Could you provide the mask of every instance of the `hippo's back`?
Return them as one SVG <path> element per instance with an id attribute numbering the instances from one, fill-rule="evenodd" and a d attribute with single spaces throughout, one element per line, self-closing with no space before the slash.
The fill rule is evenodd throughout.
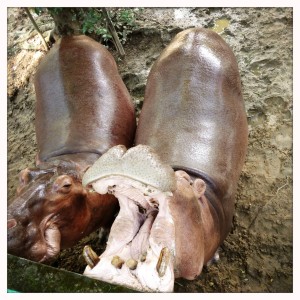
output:
<path id="1" fill-rule="evenodd" d="M 205 194 L 216 211 L 220 231 L 221 241 L 226 237 L 231 227 L 234 205 L 234 198 L 240 173 L 245 159 L 248 136 L 247 120 L 242 95 L 240 77 L 236 60 L 233 53 L 229 47 L 219 35 L 210 30 L 201 28 L 194 28 L 179 33 L 162 53 L 152 68 L 148 78 L 144 102 L 137 130 L 135 143 L 149 145 L 158 153 L 165 163 L 169 164 L 176 170 L 183 170 L 196 177 L 203 179 L 207 185 Z"/>
<path id="2" fill-rule="evenodd" d="M 118 72 L 116 64 L 112 56 L 104 46 L 85 36 L 64 37 L 53 47 L 40 64 L 35 77 L 36 102 L 36 134 L 40 160 L 46 160 L 54 156 L 72 153 L 88 152 L 101 154 L 113 146 L 119 144 L 130 146 L 134 137 L 135 123 L 134 108 L 127 90 Z"/>
<path id="3" fill-rule="evenodd" d="M 233 53 L 229 47 L 219 35 L 208 29 L 197 28 L 184 31 L 178 34 L 167 48 L 162 53 L 152 68 L 147 83 L 144 105 L 141 114 L 136 136 L 136 144 L 146 144 L 152 146 L 165 162 L 171 165 L 176 169 L 186 170 L 210 179 L 224 198 L 225 202 L 229 201 L 229 211 L 232 211 L 232 200 L 246 154 L 248 129 L 237 63 Z"/>

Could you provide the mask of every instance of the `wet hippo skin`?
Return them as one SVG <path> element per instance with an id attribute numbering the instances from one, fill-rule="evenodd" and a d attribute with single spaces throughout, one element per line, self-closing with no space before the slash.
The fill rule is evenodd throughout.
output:
<path id="1" fill-rule="evenodd" d="M 242 95 L 240 77 L 236 60 L 232 51 L 219 35 L 210 30 L 197 28 L 186 30 L 178 34 L 172 42 L 163 52 L 153 66 L 149 75 L 145 94 L 145 98 L 134 143 L 148 145 L 152 147 L 165 163 L 169 164 L 176 170 L 184 170 L 193 178 L 199 178 L 204 180 L 206 184 L 206 190 L 207 206 L 211 212 L 215 235 L 219 237 L 208 256 L 214 252 L 230 231 L 234 207 L 234 198 L 240 173 L 245 159 L 248 140 L 248 131 L 246 115 Z"/>
<path id="2" fill-rule="evenodd" d="M 71 36 L 62 38 L 49 52 L 42 60 L 37 70 L 34 82 L 36 94 L 36 118 L 35 122 L 38 153 L 35 168 L 27 168 L 20 173 L 20 185 L 17 191 L 17 195 L 8 208 L 8 252 L 37 261 L 46 261 L 52 258 L 63 248 L 71 246 L 80 239 L 101 226 L 110 226 L 118 209 L 118 203 L 114 195 L 100 195 L 82 187 L 82 174 L 97 159 L 111 147 L 120 144 L 131 146 L 133 142 L 136 126 L 134 108 L 128 92 L 118 72 L 116 64 L 111 54 L 101 45 L 87 36 Z"/>
<path id="3" fill-rule="evenodd" d="M 117 197 L 120 203 L 120 212 L 112 226 L 105 252 L 98 258 L 88 246 L 84 251 L 88 264 L 84 274 L 91 277 L 127 286 L 144 291 L 173 291 L 174 278 L 181 277 L 192 280 L 200 274 L 204 265 L 213 258 L 215 253 L 231 229 L 236 189 L 246 154 L 248 139 L 248 129 L 237 62 L 231 49 L 219 35 L 207 29 L 196 28 L 186 30 L 176 35 L 154 64 L 150 72 L 146 87 L 144 102 L 138 124 L 135 140 L 136 147 L 127 150 L 124 146 L 113 147 L 86 172 L 83 178 L 84 185 L 91 186 L 100 194 L 111 193 Z M 165 173 L 165 180 L 159 179 Z"/>

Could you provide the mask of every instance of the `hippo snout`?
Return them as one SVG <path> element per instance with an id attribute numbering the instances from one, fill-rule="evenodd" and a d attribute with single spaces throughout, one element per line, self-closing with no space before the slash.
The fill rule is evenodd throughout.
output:
<path id="1" fill-rule="evenodd" d="M 7 229 L 11 229 L 15 227 L 17 224 L 16 220 L 14 219 L 9 219 L 7 222 Z"/>
<path id="2" fill-rule="evenodd" d="M 16 219 L 9 219 L 7 222 L 7 244 L 8 252 L 14 255 L 29 258 L 27 259 L 32 259 L 36 261 L 43 261 L 44 256 L 45 258 L 47 248 L 44 242 L 44 238 L 43 238 L 39 229 L 33 224 L 29 224 L 25 226 L 25 225 L 20 222 L 17 222 Z"/>
<path id="3" fill-rule="evenodd" d="M 82 186 L 82 179 L 76 168 L 76 164 L 63 162 L 55 167 L 46 168 L 42 166 L 40 168 L 32 169 L 27 168 L 20 173 L 20 188 L 17 196 L 8 208 L 7 229 L 8 233 L 8 253 L 41 262 L 49 260 L 58 254 L 61 249 L 69 247 L 73 245 L 85 236 L 102 225 L 107 226 L 112 215 L 114 215 L 118 207 L 118 201 L 111 195 L 105 196 L 101 196 L 88 190 Z M 108 217 L 102 220 L 98 217 L 104 215 Z M 95 220 L 91 220 L 91 216 L 95 216 Z"/>

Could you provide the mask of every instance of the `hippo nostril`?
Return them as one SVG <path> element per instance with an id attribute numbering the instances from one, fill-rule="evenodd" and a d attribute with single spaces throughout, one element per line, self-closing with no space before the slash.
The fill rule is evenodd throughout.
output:
<path id="1" fill-rule="evenodd" d="M 17 225 L 17 221 L 14 219 L 9 219 L 7 222 L 7 229 L 9 229 L 13 228 Z"/>

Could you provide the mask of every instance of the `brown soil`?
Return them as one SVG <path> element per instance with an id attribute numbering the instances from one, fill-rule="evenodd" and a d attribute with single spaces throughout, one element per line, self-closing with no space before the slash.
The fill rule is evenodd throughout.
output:
<path id="1" fill-rule="evenodd" d="M 126 58 L 122 61 L 118 60 L 120 73 L 132 95 L 138 113 L 142 105 L 145 84 L 148 72 L 154 61 L 175 34 L 185 28 L 197 26 L 211 27 L 220 33 L 233 50 L 238 60 L 243 86 L 243 93 L 248 117 L 249 131 L 249 143 L 247 159 L 240 179 L 232 231 L 220 249 L 220 259 L 218 263 L 204 269 L 201 275 L 195 281 L 176 280 L 175 292 L 293 292 L 292 184 L 292 20 L 292 8 L 203 8 L 163 9 L 145 9 L 138 13 L 138 29 L 130 35 L 125 46 Z M 39 59 L 46 54 L 37 35 L 23 10 L 11 7 L 8 11 L 8 199 L 12 199 L 18 184 L 18 173 L 26 167 L 34 165 L 36 150 L 34 123 L 35 96 L 32 81 Z M 90 243 L 99 254 L 103 251 L 105 243 L 99 241 L 95 232 L 72 248 L 63 251 L 52 264 L 56 267 L 82 273 L 86 265 L 81 256 L 83 245 Z M 54 25 L 48 16 L 38 17 L 39 26 L 46 36 Z M 110 49 L 117 58 L 115 49 Z"/>

